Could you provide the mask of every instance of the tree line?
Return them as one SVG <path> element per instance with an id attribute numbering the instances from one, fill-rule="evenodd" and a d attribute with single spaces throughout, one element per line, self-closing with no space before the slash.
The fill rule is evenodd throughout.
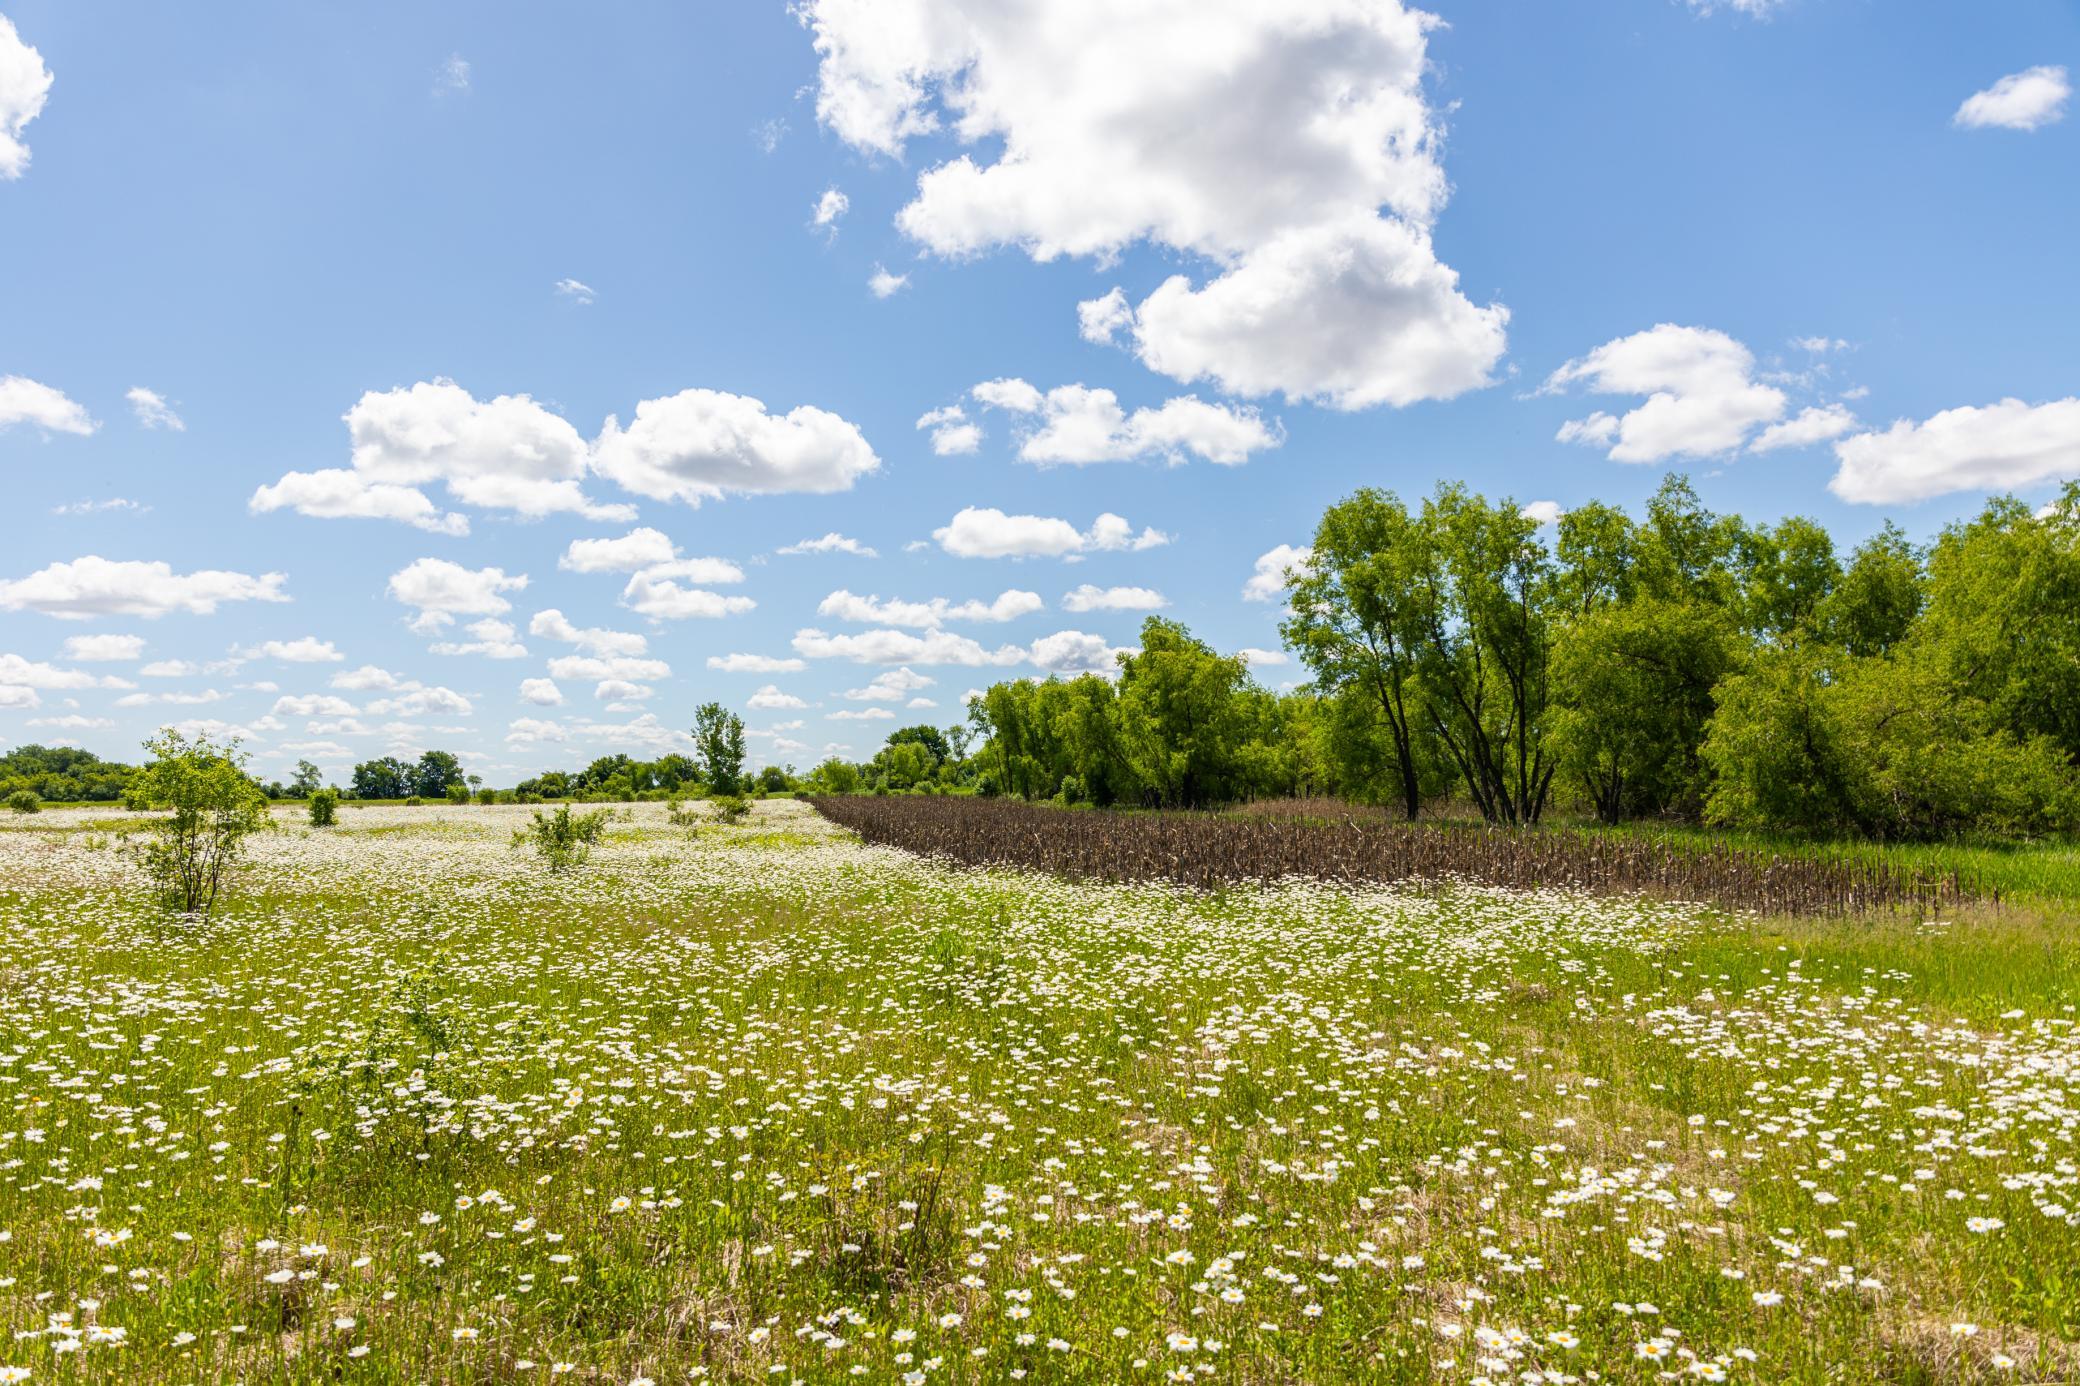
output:
<path id="1" fill-rule="evenodd" d="M 1585 504 L 1547 527 L 1511 501 L 1492 502 L 1450 483 L 1412 507 L 1389 491 L 1363 489 L 1324 512 L 1307 562 L 1291 570 L 1283 637 L 1312 678 L 1306 688 L 1275 695 L 1174 622 L 1152 617 L 1114 677 L 998 683 L 973 701 L 978 789 L 1035 798 L 1187 808 L 1279 794 L 1324 792 L 1397 807 L 1410 817 L 1452 802 L 1495 824 L 1534 825 L 1558 804 L 1609 822 L 1657 818 L 1877 838 L 2044 834 L 2080 825 L 2080 483 L 2040 511 L 2005 496 L 1920 547 L 1891 525 L 1846 554 L 1809 518 L 1760 525 L 1707 510 L 1684 478 L 1669 477 L 1638 519 L 1611 505 Z"/>

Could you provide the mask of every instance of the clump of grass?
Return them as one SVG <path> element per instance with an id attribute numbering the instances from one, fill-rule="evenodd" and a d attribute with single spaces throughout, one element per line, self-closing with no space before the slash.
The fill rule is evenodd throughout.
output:
<path id="1" fill-rule="evenodd" d="M 574 815 L 569 804 L 563 804 L 552 814 L 534 811 L 530 824 L 513 832 L 512 847 L 531 846 L 553 876 L 574 870 L 586 861 L 592 848 L 603 838 L 613 811 L 602 809 Z"/>

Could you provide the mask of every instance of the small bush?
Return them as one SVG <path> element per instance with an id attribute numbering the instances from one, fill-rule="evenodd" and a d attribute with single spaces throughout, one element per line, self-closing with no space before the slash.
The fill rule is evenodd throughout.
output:
<path id="1" fill-rule="evenodd" d="M 41 805 L 39 798 L 34 792 L 20 788 L 7 796 L 7 806 L 16 814 L 32 814 L 40 811 Z"/>
<path id="2" fill-rule="evenodd" d="M 476 794 L 476 802 L 481 805 L 489 806 L 498 803 L 498 790 L 486 787 L 478 790 Z"/>
<path id="3" fill-rule="evenodd" d="M 743 821 L 751 812 L 751 806 L 743 797 L 732 795 L 714 795 L 711 800 L 717 820 L 725 824 Z"/>
<path id="4" fill-rule="evenodd" d="M 156 758 L 138 774 L 138 787 L 152 805 L 171 809 L 169 816 L 154 823 L 155 837 L 141 853 L 147 873 L 170 904 L 189 914 L 207 914 L 239 865 L 248 835 L 270 825 L 267 797 L 245 772 L 237 740 L 218 743 L 203 735 L 190 739 L 168 727 L 145 744 Z"/>
<path id="5" fill-rule="evenodd" d="M 328 788 L 315 791 L 308 800 L 308 812 L 310 825 L 314 827 L 326 827 L 335 825 L 339 798 L 337 791 Z"/>
<path id="6" fill-rule="evenodd" d="M 406 799 L 405 804 L 409 807 L 418 807 L 422 806 L 424 801 L 421 796 L 413 795 Z"/>
<path id="7" fill-rule="evenodd" d="M 456 784 L 449 787 L 446 792 L 446 800 L 451 804 L 461 805 L 468 804 L 471 799 L 471 793 L 466 784 Z"/>
<path id="8" fill-rule="evenodd" d="M 582 864 L 595 844 L 603 837 L 611 815 L 611 809 L 573 815 L 569 804 L 563 804 L 553 815 L 536 811 L 529 826 L 514 832 L 512 844 L 515 848 L 531 845 L 553 874 L 561 874 Z"/>

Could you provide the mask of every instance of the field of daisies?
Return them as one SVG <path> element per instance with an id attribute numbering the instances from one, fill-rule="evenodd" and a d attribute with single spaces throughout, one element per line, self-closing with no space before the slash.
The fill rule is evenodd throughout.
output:
<path id="1" fill-rule="evenodd" d="M 1430 1382 L 2071 1380 L 2080 1367 L 2080 969 L 2055 917 L 1811 924 L 1730 917 L 1696 905 L 1450 888 L 1255 887 L 1214 895 L 955 871 L 855 841 L 794 802 L 763 802 L 745 824 L 674 826 L 658 804 L 625 810 L 582 870 L 555 877 L 509 842 L 524 808 L 348 808 L 336 829 L 307 830 L 284 810 L 218 917 L 198 927 L 159 912 L 127 851 L 138 823 L 105 811 L 49 811 L 0 830 L 0 1381 Z"/>

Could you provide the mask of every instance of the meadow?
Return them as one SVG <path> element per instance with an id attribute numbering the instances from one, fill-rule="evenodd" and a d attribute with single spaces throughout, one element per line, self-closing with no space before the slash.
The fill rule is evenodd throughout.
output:
<path id="1" fill-rule="evenodd" d="M 525 808 L 348 808 L 324 831 L 279 810 L 238 889 L 206 924 L 168 917 L 147 899 L 126 849 L 141 819 L 104 809 L 44 811 L 0 832 L 0 1381 L 1518 1382 L 2066 1380 L 2080 1372 L 2080 997 L 2068 912 L 2040 910 L 1796 920 L 1661 899 L 1449 883 L 1265 883 L 1209 891 L 954 868 L 860 841 L 798 802 L 766 801 L 742 824 L 673 825 L 661 804 L 632 805 L 580 871 L 553 876 L 508 841 Z"/>

